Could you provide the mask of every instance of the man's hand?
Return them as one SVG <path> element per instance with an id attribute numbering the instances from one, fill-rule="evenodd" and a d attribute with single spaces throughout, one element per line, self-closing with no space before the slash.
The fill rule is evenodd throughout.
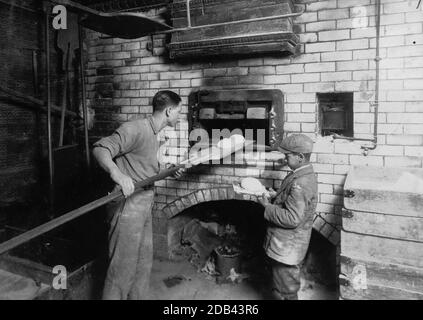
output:
<path id="1" fill-rule="evenodd" d="M 122 173 L 120 170 L 116 169 L 117 170 L 112 170 L 110 175 L 112 180 L 121 186 L 123 194 L 126 197 L 130 196 L 134 191 L 135 188 L 134 185 L 132 178 L 129 177 Z"/>
<path id="2" fill-rule="evenodd" d="M 261 197 L 260 195 L 258 198 L 259 203 L 263 205 L 264 206 L 268 205 L 270 203 L 268 198 L 264 192 Z"/>

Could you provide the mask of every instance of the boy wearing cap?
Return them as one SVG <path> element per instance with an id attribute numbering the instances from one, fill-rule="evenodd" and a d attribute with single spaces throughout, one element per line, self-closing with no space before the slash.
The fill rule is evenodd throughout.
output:
<path id="1" fill-rule="evenodd" d="M 292 170 L 283 181 L 280 188 L 270 200 L 264 196 L 258 199 L 265 208 L 264 217 L 267 223 L 267 229 L 264 244 L 264 249 L 270 261 L 272 272 L 272 294 L 275 299 L 288 300 L 297 300 L 300 287 L 300 266 L 306 254 L 309 245 L 317 199 L 317 180 L 312 166 L 309 162 L 314 142 L 304 134 L 293 134 L 282 141 L 278 147 L 279 151 L 285 154 L 288 167 Z"/>

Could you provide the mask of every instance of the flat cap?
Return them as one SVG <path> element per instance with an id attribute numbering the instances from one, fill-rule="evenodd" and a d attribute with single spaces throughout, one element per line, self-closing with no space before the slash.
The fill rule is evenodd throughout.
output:
<path id="1" fill-rule="evenodd" d="M 283 153 L 311 153 L 313 149 L 313 142 L 311 138 L 303 134 L 293 134 L 282 140 L 278 147 L 278 150 Z"/>

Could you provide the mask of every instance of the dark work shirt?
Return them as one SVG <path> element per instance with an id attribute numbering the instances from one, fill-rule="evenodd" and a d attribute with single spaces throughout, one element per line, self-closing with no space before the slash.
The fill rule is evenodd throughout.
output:
<path id="1" fill-rule="evenodd" d="M 94 144 L 95 147 L 102 147 L 108 149 L 116 164 L 122 173 L 130 177 L 136 182 L 138 182 L 159 173 L 158 151 L 159 151 L 158 131 L 151 116 L 147 118 L 123 123 L 112 135 L 103 138 Z"/>

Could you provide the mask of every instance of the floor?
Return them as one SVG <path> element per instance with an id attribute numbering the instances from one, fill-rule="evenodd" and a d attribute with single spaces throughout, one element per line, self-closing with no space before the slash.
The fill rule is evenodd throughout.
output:
<path id="1" fill-rule="evenodd" d="M 260 280 L 246 279 L 236 284 L 229 283 L 221 284 L 216 284 L 214 278 L 210 277 L 203 273 L 197 271 L 188 261 L 176 262 L 164 260 L 155 260 L 153 266 L 150 288 L 150 295 L 147 299 L 154 300 L 259 300 L 266 299 L 265 288 Z M 34 280 L 4 271 L 0 269 L 0 300 L 30 300 L 35 298 L 49 287 L 45 285 L 35 283 Z M 302 285 L 299 294 L 299 300 L 337 300 L 337 293 L 333 290 L 314 282 L 302 279 Z M 164 280 L 168 280 L 172 279 L 165 284 Z"/>
<path id="2" fill-rule="evenodd" d="M 235 284 L 216 284 L 214 280 L 208 279 L 204 273 L 198 272 L 188 261 L 178 262 L 155 260 L 153 267 L 149 299 L 160 300 L 253 300 L 258 300 L 265 299 L 264 289 L 260 283 L 254 282 L 248 279 L 244 279 L 241 283 Z M 299 296 L 299 300 L 338 300 L 336 291 L 314 282 L 303 279 Z M 173 283 L 166 285 L 164 281 L 170 277 L 174 277 Z"/>

